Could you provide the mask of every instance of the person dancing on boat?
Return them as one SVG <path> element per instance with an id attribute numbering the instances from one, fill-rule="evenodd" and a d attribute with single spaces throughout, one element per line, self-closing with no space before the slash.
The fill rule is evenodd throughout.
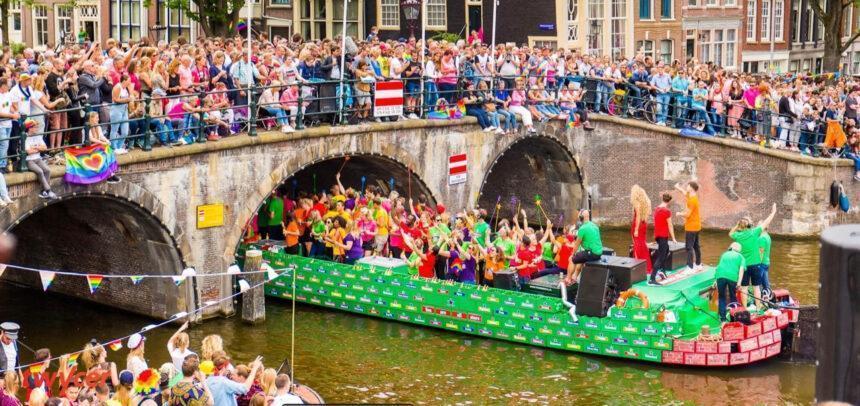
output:
<path id="1" fill-rule="evenodd" d="M 657 284 L 657 273 L 671 269 L 671 265 L 668 260 L 670 251 L 668 242 L 668 238 L 671 237 L 672 241 L 676 242 L 672 220 L 672 213 L 668 206 L 672 199 L 671 193 L 662 193 L 662 202 L 658 205 L 654 211 L 654 235 L 657 245 L 657 249 L 654 253 L 653 260 L 653 267 L 648 284 Z"/>
<path id="2" fill-rule="evenodd" d="M 702 228 L 699 202 L 698 197 L 699 184 L 695 181 L 690 180 L 687 184 L 685 188 L 681 188 L 680 184 L 675 184 L 675 189 L 683 193 L 686 199 L 686 209 L 679 215 L 685 218 L 685 243 L 687 254 L 687 268 L 689 271 L 700 270 L 702 266 L 702 261 L 699 234 Z"/>
<path id="3" fill-rule="evenodd" d="M 633 243 L 633 257 L 637 259 L 642 259 L 646 261 L 648 274 L 652 274 L 653 272 L 649 249 L 647 245 L 647 223 L 651 213 L 651 202 L 645 191 L 638 184 L 632 185 L 630 198 L 633 209 L 633 217 L 631 225 L 631 235 Z"/>
<path id="4" fill-rule="evenodd" d="M 574 243 L 573 251 L 575 252 L 569 265 L 567 275 L 564 282 L 569 286 L 574 283 L 578 283 L 580 275 L 585 263 L 600 259 L 603 251 L 603 247 L 600 235 L 599 227 L 595 223 L 591 222 L 589 210 L 580 210 L 579 217 L 582 224 L 577 231 L 577 237 Z"/>
<path id="5" fill-rule="evenodd" d="M 741 253 L 741 246 L 738 242 L 733 242 L 725 253 L 722 254 L 715 271 L 715 276 L 718 295 L 718 309 L 721 322 L 726 322 L 727 305 L 734 295 L 735 290 L 740 286 L 740 282 L 745 272 L 746 266 L 744 257 Z"/>
<path id="6" fill-rule="evenodd" d="M 761 287 L 763 283 L 764 271 L 762 264 L 763 263 L 760 240 L 763 230 L 767 228 L 774 218 L 776 211 L 776 203 L 773 203 L 771 212 L 768 217 L 763 220 L 753 228 L 751 219 L 748 217 L 741 218 L 728 235 L 741 246 L 741 252 L 746 262 L 747 269 L 743 276 L 741 284 L 743 288 L 744 296 L 748 296 L 749 286 L 753 287 L 753 295 L 755 302 L 750 306 L 753 311 L 756 307 L 757 303 L 761 301 Z M 742 300 L 746 301 L 746 297 Z"/>

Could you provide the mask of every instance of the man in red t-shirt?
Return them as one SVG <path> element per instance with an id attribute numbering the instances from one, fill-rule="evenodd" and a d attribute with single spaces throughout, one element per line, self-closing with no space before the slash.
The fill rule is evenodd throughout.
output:
<path id="1" fill-rule="evenodd" d="M 649 279 L 649 284 L 656 284 L 656 276 L 658 272 L 667 270 L 667 263 L 669 252 L 668 238 L 671 237 L 673 242 L 676 242 L 671 218 L 672 214 L 668 206 L 672 199 L 671 195 L 667 193 L 663 193 L 662 198 L 662 202 L 654 211 L 654 235 L 657 245 L 657 249 L 653 255 L 652 261 L 653 265 L 653 270 Z"/>
<path id="2" fill-rule="evenodd" d="M 543 261 L 541 256 L 541 252 L 537 245 L 532 243 L 531 239 L 527 236 L 523 236 L 521 245 L 517 248 L 516 257 L 516 267 L 520 281 L 521 286 L 528 282 L 533 274 L 538 271 L 543 267 Z"/>

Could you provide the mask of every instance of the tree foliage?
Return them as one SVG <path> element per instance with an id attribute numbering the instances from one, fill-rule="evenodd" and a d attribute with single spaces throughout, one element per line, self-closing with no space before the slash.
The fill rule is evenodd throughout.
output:
<path id="1" fill-rule="evenodd" d="M 845 19 L 852 18 L 850 8 L 860 6 L 860 0 L 810 0 L 809 3 L 816 18 L 824 26 L 824 47 L 823 68 L 825 72 L 834 72 L 840 70 L 841 55 L 860 37 L 860 30 L 852 32 L 845 32 Z M 853 21 L 848 24 L 848 28 L 853 28 Z"/>
<path id="2" fill-rule="evenodd" d="M 200 24 L 201 28 L 207 36 L 227 37 L 234 32 L 239 20 L 241 8 L 245 4 L 245 0 L 167 0 L 167 6 L 172 9 L 180 10 L 192 20 Z"/>

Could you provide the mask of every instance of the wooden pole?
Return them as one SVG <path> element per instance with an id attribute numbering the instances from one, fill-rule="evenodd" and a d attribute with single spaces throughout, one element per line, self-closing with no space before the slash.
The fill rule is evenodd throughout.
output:
<path id="1" fill-rule="evenodd" d="M 256 324 L 265 321 L 265 305 L 264 286 L 261 284 L 265 281 L 266 275 L 260 272 L 262 263 L 262 252 L 259 250 L 248 250 L 245 254 L 245 259 L 243 272 L 247 274 L 243 277 L 251 287 L 242 294 L 242 320 L 247 323 Z"/>

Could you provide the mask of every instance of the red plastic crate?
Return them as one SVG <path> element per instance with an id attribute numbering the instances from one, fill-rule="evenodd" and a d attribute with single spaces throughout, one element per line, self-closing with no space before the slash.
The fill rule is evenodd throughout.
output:
<path id="1" fill-rule="evenodd" d="M 718 342 L 706 342 L 700 341 L 696 343 L 696 347 L 695 352 L 700 353 L 718 353 Z"/>
<path id="2" fill-rule="evenodd" d="M 752 337 L 754 338 L 751 338 L 740 341 L 739 346 L 739 351 L 742 352 L 748 352 L 757 348 L 758 348 L 758 341 L 757 337 Z"/>
<path id="3" fill-rule="evenodd" d="M 731 341 L 723 341 L 718 343 L 718 352 L 721 353 L 731 353 L 731 346 L 733 342 Z"/>
<path id="4" fill-rule="evenodd" d="M 747 338 L 754 337 L 760 335 L 762 332 L 762 326 L 760 322 L 754 322 L 753 324 L 747 325 L 745 327 L 745 333 L 744 337 Z"/>
<path id="5" fill-rule="evenodd" d="M 729 354 L 707 354 L 707 365 L 714 365 L 721 366 L 729 365 Z"/>
<path id="6" fill-rule="evenodd" d="M 773 344 L 773 337 L 771 332 L 767 332 L 762 334 L 757 337 L 758 339 L 758 346 L 761 347 L 765 347 L 769 345 Z"/>
<path id="7" fill-rule="evenodd" d="M 753 362 L 761 360 L 765 358 L 767 353 L 767 348 L 761 348 L 750 351 L 750 362 Z"/>
<path id="8" fill-rule="evenodd" d="M 695 352 L 695 342 L 686 340 L 679 340 L 675 339 L 673 346 L 673 350 L 679 352 Z"/>
<path id="9" fill-rule="evenodd" d="M 780 343 L 776 343 L 771 345 L 766 348 L 766 357 L 772 357 L 778 355 L 781 351 L 781 345 Z"/>
<path id="10" fill-rule="evenodd" d="M 773 343 L 780 343 L 782 340 L 782 331 L 780 330 L 776 330 L 772 332 Z"/>
<path id="11" fill-rule="evenodd" d="M 799 315 L 799 311 L 795 310 L 787 310 L 790 322 L 797 322 L 798 320 Z"/>
<path id="12" fill-rule="evenodd" d="M 750 355 L 747 351 L 743 353 L 734 353 L 730 354 L 729 353 L 730 357 L 729 361 L 730 365 L 738 365 L 745 364 L 749 363 L 750 359 Z"/>
<path id="13" fill-rule="evenodd" d="M 722 328 L 722 336 L 724 341 L 740 340 L 744 339 L 744 324 L 737 322 L 732 322 L 725 324 Z"/>
<path id="14" fill-rule="evenodd" d="M 777 325 L 779 329 L 786 327 L 789 323 L 789 318 L 788 313 L 784 312 L 782 313 L 776 317 L 777 321 Z"/>
<path id="15" fill-rule="evenodd" d="M 684 364 L 684 353 L 675 351 L 663 351 L 662 361 L 665 363 L 680 364 Z"/>
<path id="16" fill-rule="evenodd" d="M 706 354 L 694 353 L 684 353 L 684 365 L 706 365 Z"/>
<path id="17" fill-rule="evenodd" d="M 761 317 L 762 332 L 769 332 L 777 329 L 777 322 L 775 317 L 771 316 L 766 316 L 762 318 Z"/>

